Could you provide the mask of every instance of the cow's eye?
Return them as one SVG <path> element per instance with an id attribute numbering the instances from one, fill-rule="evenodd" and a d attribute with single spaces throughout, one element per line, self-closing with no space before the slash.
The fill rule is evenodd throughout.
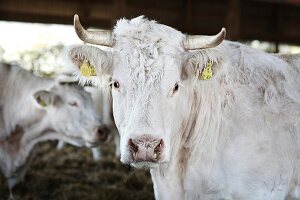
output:
<path id="1" fill-rule="evenodd" d="M 69 102 L 68 104 L 73 107 L 79 107 L 79 104 L 75 101 L 71 101 L 73 102 Z"/>
<path id="2" fill-rule="evenodd" d="M 117 89 L 121 86 L 120 85 L 118 81 L 114 81 L 113 83 L 113 87 Z"/>
<path id="3" fill-rule="evenodd" d="M 175 83 L 173 90 L 173 93 L 177 91 L 178 91 L 179 87 L 178 83 Z"/>

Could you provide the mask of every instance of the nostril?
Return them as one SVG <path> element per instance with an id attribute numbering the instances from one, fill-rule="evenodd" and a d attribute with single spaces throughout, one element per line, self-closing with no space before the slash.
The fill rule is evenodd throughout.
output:
<path id="1" fill-rule="evenodd" d="M 134 143 L 132 139 L 129 139 L 128 144 L 129 147 L 132 152 L 134 153 L 138 152 L 138 146 Z"/>
<path id="2" fill-rule="evenodd" d="M 100 128 L 97 130 L 97 133 L 100 140 L 106 140 L 108 137 L 110 130 L 105 126 Z"/>
<path id="3" fill-rule="evenodd" d="M 164 144 L 163 140 L 161 139 L 156 147 L 155 146 L 154 152 L 154 156 L 157 157 L 160 155 L 163 148 Z"/>

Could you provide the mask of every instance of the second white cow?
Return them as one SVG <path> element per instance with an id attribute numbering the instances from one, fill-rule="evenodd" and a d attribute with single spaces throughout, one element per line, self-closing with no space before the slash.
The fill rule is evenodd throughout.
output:
<path id="1" fill-rule="evenodd" d="M 97 113 L 99 116 L 102 123 L 102 130 L 110 134 L 105 134 L 108 135 L 112 137 L 113 137 L 115 146 L 115 155 L 117 158 L 120 157 L 120 138 L 116 127 L 114 123 L 112 112 L 112 108 L 111 95 L 109 91 L 107 90 L 101 90 L 101 89 L 89 86 L 85 86 L 84 88 L 87 92 L 91 94 L 92 99 Z M 96 146 L 98 147 L 91 148 L 93 158 L 96 162 L 102 158 L 102 153 L 101 146 Z M 59 141 L 57 148 L 59 150 L 63 148 L 65 143 L 63 141 Z M 73 79 L 67 75 L 67 77 L 64 76 L 62 79 L 65 80 L 70 81 L 70 82 L 75 80 Z"/>
<path id="2" fill-rule="evenodd" d="M 8 184 L 10 191 L 23 177 L 34 152 L 33 149 L 38 142 L 49 140 L 55 140 L 59 139 L 74 145 L 92 147 L 107 139 L 106 132 L 103 132 L 101 123 L 93 105 L 91 97 L 84 89 L 76 84 L 69 84 L 61 83 L 55 80 L 38 77 L 19 67 L 6 64 L 0 64 L 0 78 L 1 82 L 0 103 L 0 169 L 8 180 Z"/>

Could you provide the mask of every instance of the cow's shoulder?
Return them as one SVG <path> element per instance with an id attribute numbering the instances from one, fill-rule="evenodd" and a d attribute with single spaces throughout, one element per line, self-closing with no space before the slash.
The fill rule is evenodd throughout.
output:
<path id="1" fill-rule="evenodd" d="M 300 53 L 298 54 L 273 54 L 277 57 L 283 60 L 290 65 L 294 67 L 296 67 L 297 71 L 299 71 L 300 69 Z"/>

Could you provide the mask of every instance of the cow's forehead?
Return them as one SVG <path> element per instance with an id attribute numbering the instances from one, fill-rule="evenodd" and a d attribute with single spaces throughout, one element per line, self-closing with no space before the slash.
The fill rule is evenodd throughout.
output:
<path id="1" fill-rule="evenodd" d="M 182 59 L 170 55 L 164 56 L 159 56 L 155 58 L 147 57 L 142 54 L 134 55 L 136 50 L 132 49 L 133 55 L 119 55 L 114 69 L 113 76 L 113 80 L 119 81 L 122 85 L 127 83 L 134 91 L 136 87 L 143 87 L 141 88 L 150 87 L 155 87 L 163 85 L 170 87 L 167 85 L 172 85 L 176 82 L 180 80 L 182 68 Z"/>
<path id="2" fill-rule="evenodd" d="M 115 75 L 121 74 L 126 77 L 126 79 L 130 80 L 139 84 L 152 84 L 149 82 L 158 82 L 167 74 L 171 79 L 175 76 L 179 76 L 179 68 L 181 61 L 181 55 L 184 50 L 182 46 L 182 42 L 184 35 L 180 32 L 170 27 L 156 23 L 155 21 L 148 20 L 141 16 L 130 20 L 123 19 L 118 22 L 114 30 L 116 40 L 115 53 L 115 60 L 114 60 L 116 68 Z"/>
<path id="3" fill-rule="evenodd" d="M 145 50 L 151 52 L 154 46 L 160 51 L 158 52 L 162 54 L 166 53 L 171 54 L 176 54 L 184 50 L 182 43 L 184 36 L 182 33 L 166 25 L 160 24 L 153 20 L 149 20 L 141 16 L 130 20 L 122 19 L 118 21 L 113 31 L 116 41 L 116 47 L 122 50 L 126 50 L 134 46 L 136 48 Z"/>

